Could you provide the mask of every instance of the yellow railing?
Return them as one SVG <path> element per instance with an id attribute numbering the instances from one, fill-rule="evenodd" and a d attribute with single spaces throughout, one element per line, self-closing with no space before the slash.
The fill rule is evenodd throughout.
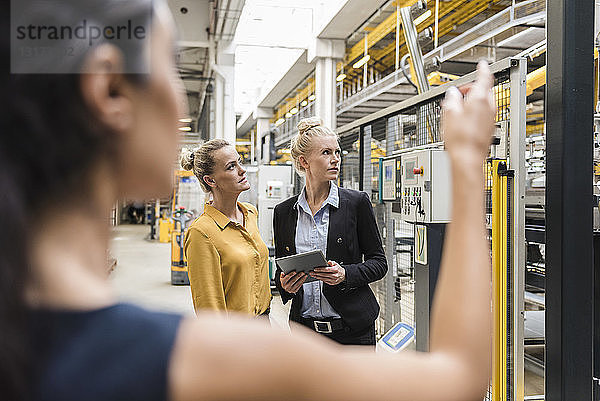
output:
<path id="1" fill-rule="evenodd" d="M 493 335 L 492 378 L 492 401 L 503 401 L 507 399 L 508 353 L 507 340 L 509 331 L 507 315 L 509 308 L 509 302 L 507 289 L 509 284 L 508 272 L 509 238 L 510 234 L 509 229 L 509 211 L 508 176 L 500 172 L 506 169 L 506 160 L 490 160 L 492 180 L 491 196 L 492 216 L 491 224 L 492 252 L 492 285 Z"/>

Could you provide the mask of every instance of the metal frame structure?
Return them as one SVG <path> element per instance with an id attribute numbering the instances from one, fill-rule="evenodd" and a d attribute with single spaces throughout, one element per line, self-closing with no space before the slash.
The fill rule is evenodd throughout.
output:
<path id="1" fill-rule="evenodd" d="M 512 236 L 514 240 L 513 247 L 513 270 L 512 274 L 513 280 L 513 304 L 514 312 L 512 316 L 513 337 L 512 341 L 513 369 L 514 369 L 512 395 L 512 400 L 522 400 L 524 396 L 524 304 L 525 278 L 526 252 L 525 223 L 525 198 L 526 188 L 525 149 L 526 125 L 526 80 L 527 70 L 526 59 L 520 58 L 511 60 L 510 81 L 510 117 L 509 150 L 508 154 L 509 166 L 514 172 L 512 209 L 513 219 Z"/>
<path id="2" fill-rule="evenodd" d="M 546 401 L 591 400 L 593 395 L 593 302 L 594 290 L 592 189 L 593 177 L 593 148 L 594 10 L 594 2 L 575 0 L 552 0 L 547 2 L 547 75 L 546 197 Z"/>
<path id="3" fill-rule="evenodd" d="M 425 93 L 417 95 L 364 117 L 347 124 L 336 129 L 336 132 L 340 135 L 366 125 L 380 118 L 397 113 L 401 111 L 417 104 L 441 95 L 445 93 L 447 87 L 442 85 L 434 88 Z M 512 67 L 518 67 L 519 59 L 511 58 L 507 58 L 491 65 L 490 69 L 492 73 L 510 69 Z M 472 72 L 454 81 L 451 85 L 460 86 L 475 81 L 476 73 Z"/>
<path id="4" fill-rule="evenodd" d="M 508 400 L 522 400 L 524 396 L 524 292 L 526 255 L 525 250 L 525 181 L 526 83 L 527 64 L 524 58 L 508 58 L 490 66 L 491 72 L 505 77 L 509 76 L 509 81 L 497 87 L 496 95 L 502 107 L 500 120 L 510 122 L 507 134 L 508 146 L 506 157 L 508 161 L 508 168 L 513 171 L 514 176 L 511 180 L 510 199 L 506 209 L 510 211 L 510 224 L 505 228 L 510 231 L 511 245 L 505 248 L 505 255 L 511 270 L 505 273 L 512 278 L 507 289 L 511 307 L 505 314 L 506 324 L 511 328 L 507 333 L 505 353 L 509 354 L 508 364 L 509 374 L 504 376 L 505 382 L 503 396 Z M 440 106 L 438 101 L 447 88 L 443 86 L 435 88 L 348 124 L 338 128 L 337 132 L 340 136 L 360 129 L 360 146 L 362 166 L 361 190 L 372 193 L 371 175 L 371 143 L 375 134 L 372 124 L 381 119 L 400 114 L 416 106 L 421 114 Z M 386 123 L 386 156 L 399 155 L 409 150 L 444 146 L 438 135 L 419 146 L 394 151 L 395 131 Z M 390 218 L 392 214 L 392 205 L 381 205 L 384 209 L 386 220 L 385 234 L 386 254 L 390 266 L 394 266 L 396 248 L 390 234 L 394 234 L 394 225 Z M 381 284 L 386 304 L 392 299 L 393 275 L 390 273 Z M 392 319 L 395 309 L 387 307 L 382 311 L 386 330 L 393 325 Z M 456 80 L 453 84 L 458 86 L 470 83 L 475 79 L 475 72 Z M 438 130 L 427 120 L 425 128 L 418 126 L 423 130 Z"/>

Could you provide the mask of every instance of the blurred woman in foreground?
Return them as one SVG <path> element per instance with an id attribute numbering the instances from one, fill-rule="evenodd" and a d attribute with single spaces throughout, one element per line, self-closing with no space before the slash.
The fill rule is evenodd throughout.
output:
<path id="1" fill-rule="evenodd" d="M 431 352 L 426 354 L 406 353 L 394 356 L 344 349 L 308 331 L 287 335 L 248 318 L 221 319 L 202 313 L 195 319 L 153 312 L 119 301 L 105 277 L 106 252 L 110 237 L 109 212 L 116 199 L 159 197 L 169 192 L 172 163 L 176 156 L 177 119 L 181 117 L 183 102 L 172 58 L 173 27 L 166 3 L 136 0 L 120 1 L 83 0 L 76 2 L 58 2 L 62 9 L 32 9 L 20 16 L 37 16 L 42 23 L 76 23 L 68 18 L 94 8 L 94 23 L 113 25 L 126 21 L 130 14 L 148 7 L 151 11 L 151 42 L 127 42 L 127 46 L 107 41 L 88 46 L 72 74 L 43 74 L 48 65 L 40 65 L 38 74 L 3 74 L 1 105 L 3 111 L 0 141 L 0 209 L 2 256 L 0 260 L 0 394 L 6 400 L 245 400 L 482 400 L 490 375 L 490 264 L 484 227 L 483 166 L 493 128 L 494 109 L 491 99 L 492 77 L 486 63 L 479 64 L 477 81 L 464 98 L 456 88 L 449 88 L 444 105 L 444 132 L 453 172 L 453 220 L 448 229 L 432 318 Z M 9 12 L 2 12 L 2 60 L 9 60 Z M 128 73 L 127 65 L 149 63 L 148 73 Z"/>

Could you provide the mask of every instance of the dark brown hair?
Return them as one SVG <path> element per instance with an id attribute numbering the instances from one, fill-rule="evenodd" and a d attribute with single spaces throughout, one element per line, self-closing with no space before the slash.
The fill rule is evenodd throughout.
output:
<path id="1" fill-rule="evenodd" d="M 20 401 L 31 397 L 33 367 L 28 325 L 29 310 L 24 299 L 24 289 L 30 278 L 30 239 L 41 216 L 63 201 L 85 196 L 86 190 L 85 183 L 93 165 L 100 159 L 116 157 L 117 135 L 104 126 L 87 107 L 82 95 L 79 74 L 9 74 L 10 50 L 10 2 L 2 2 L 0 45 L 4 67 L 2 71 L 0 105 L 3 111 L 0 126 L 0 217 L 3 227 L 0 233 L 0 359 L 0 393 L 3 399 Z M 93 9 L 95 22 L 108 24 L 125 19 L 153 15 L 153 6 L 150 0 L 117 1 L 113 0 L 87 0 L 44 3 L 29 1 L 31 17 L 38 21 L 50 21 L 69 24 L 74 15 L 83 15 Z M 125 66 L 145 65 L 145 42 L 139 41 L 121 49 Z M 130 74 L 125 77 L 137 85 L 144 85 L 148 76 L 141 74 Z M 85 55 L 73 61 L 74 71 L 79 71 Z M 36 66 L 37 71 L 44 71 L 44 66 Z"/>

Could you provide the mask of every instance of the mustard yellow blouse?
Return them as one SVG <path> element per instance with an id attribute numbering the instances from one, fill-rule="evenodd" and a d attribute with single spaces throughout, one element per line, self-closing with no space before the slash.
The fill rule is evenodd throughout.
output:
<path id="1" fill-rule="evenodd" d="M 268 275 L 268 250 L 259 233 L 257 224 L 258 212 L 250 203 L 237 203 L 244 216 L 245 227 L 232 221 L 218 210 L 209 204 L 205 205 L 205 212 L 193 222 L 186 234 L 184 248 L 187 259 L 190 284 L 194 307 L 197 312 L 202 309 L 243 312 L 252 315 L 260 315 L 269 308 L 271 299 L 270 282 Z"/>

